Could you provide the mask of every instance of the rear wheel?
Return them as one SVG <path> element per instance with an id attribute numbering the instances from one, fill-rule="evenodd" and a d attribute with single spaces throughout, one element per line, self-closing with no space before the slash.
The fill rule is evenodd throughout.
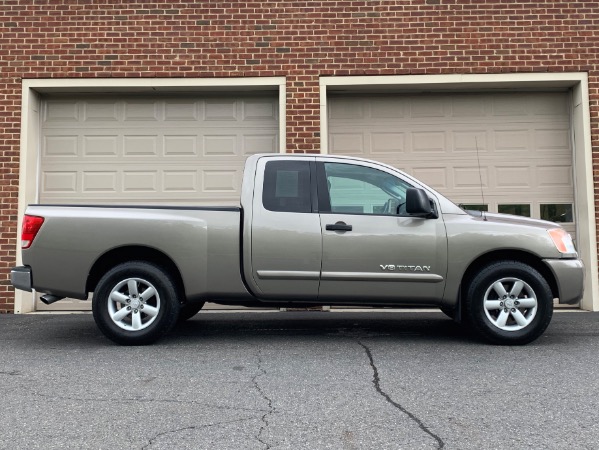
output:
<path id="1" fill-rule="evenodd" d="M 515 261 L 501 261 L 484 267 L 472 280 L 467 289 L 464 312 L 471 329 L 479 336 L 493 343 L 521 345 L 534 341 L 545 331 L 551 320 L 553 311 L 553 297 L 548 283 L 536 269 L 523 263 Z"/>
<path id="2" fill-rule="evenodd" d="M 145 345 L 156 341 L 172 329 L 179 315 L 179 307 L 177 289 L 170 279 L 168 273 L 160 267 L 153 264 L 141 261 L 133 261 L 118 265 L 105 274 L 99 282 L 95 291 L 92 303 L 93 315 L 97 325 L 104 335 L 118 344 L 127 345 Z"/>

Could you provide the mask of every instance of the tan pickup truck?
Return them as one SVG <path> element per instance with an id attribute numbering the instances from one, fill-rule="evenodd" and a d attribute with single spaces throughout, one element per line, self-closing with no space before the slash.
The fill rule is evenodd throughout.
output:
<path id="1" fill-rule="evenodd" d="M 362 159 L 321 155 L 290 155 L 271 154 L 251 156 L 246 163 L 239 207 L 194 207 L 30 205 L 25 214 L 22 233 L 22 266 L 13 268 L 10 279 L 16 288 L 45 294 L 41 300 L 50 303 L 68 297 L 87 299 L 93 291 L 92 308 L 96 323 L 107 337 L 120 344 L 136 345 L 151 343 L 169 331 L 177 321 L 194 316 L 206 301 L 233 305 L 288 306 L 329 305 L 392 307 L 411 305 L 435 306 L 489 341 L 502 344 L 525 344 L 541 336 L 551 320 L 555 297 L 562 303 L 576 303 L 583 294 L 583 267 L 568 233 L 554 223 L 513 216 L 466 212 L 439 193 L 392 166 Z"/>

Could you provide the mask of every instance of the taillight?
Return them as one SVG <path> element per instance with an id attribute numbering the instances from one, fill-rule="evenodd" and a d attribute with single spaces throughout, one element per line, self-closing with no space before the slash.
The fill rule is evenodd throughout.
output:
<path id="1" fill-rule="evenodd" d="M 44 217 L 25 215 L 23 221 L 22 228 L 21 241 L 21 245 L 22 249 L 26 249 L 30 247 L 44 221 Z"/>

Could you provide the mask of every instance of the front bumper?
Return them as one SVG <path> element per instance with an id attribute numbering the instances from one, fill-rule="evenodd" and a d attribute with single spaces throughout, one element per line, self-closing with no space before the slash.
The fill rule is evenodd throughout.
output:
<path id="1" fill-rule="evenodd" d="M 573 304 L 579 302 L 582 298 L 584 291 L 584 266 L 581 260 L 577 259 L 545 259 L 544 262 L 551 270 L 556 280 L 558 288 L 560 304 Z"/>
<path id="2" fill-rule="evenodd" d="M 30 292 L 32 291 L 32 272 L 30 266 L 20 266 L 14 267 L 11 271 L 11 284 L 17 289 L 18 289 Z"/>

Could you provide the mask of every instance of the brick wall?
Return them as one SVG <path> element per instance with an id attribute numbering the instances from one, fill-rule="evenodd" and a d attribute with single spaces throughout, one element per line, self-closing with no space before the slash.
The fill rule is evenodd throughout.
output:
<path id="1" fill-rule="evenodd" d="M 16 217 L 20 128 L 20 87 L 22 78 L 79 77 L 212 77 L 287 76 L 287 150 L 294 152 L 318 151 L 320 137 L 318 77 L 322 75 L 392 75 L 411 74 L 587 71 L 590 77 L 591 110 L 594 148 L 599 147 L 599 9 L 596 1 L 458 0 L 413 0 L 225 2 L 180 2 L 165 0 L 152 2 L 107 0 L 59 0 L 43 2 L 31 0 L 3 0 L 0 6 L 0 184 L 3 196 L 0 201 L 0 312 L 13 312 L 12 289 L 8 281 L 8 271 L 15 261 Z M 599 183 L 599 170 L 595 164 L 595 180 Z"/>

